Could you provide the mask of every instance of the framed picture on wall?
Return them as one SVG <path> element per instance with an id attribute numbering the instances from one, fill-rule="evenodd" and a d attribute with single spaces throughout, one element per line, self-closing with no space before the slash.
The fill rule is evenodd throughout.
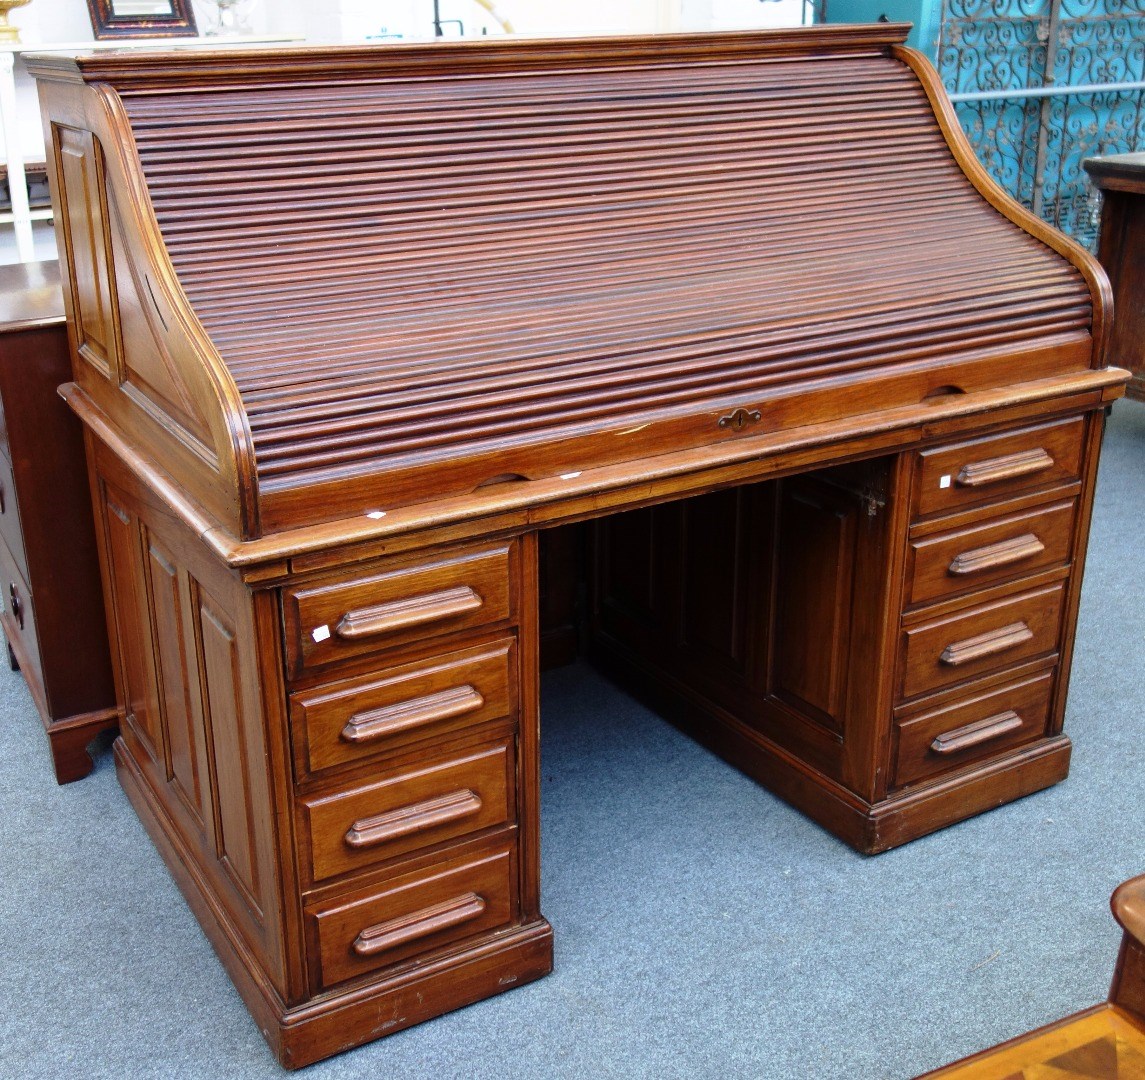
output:
<path id="1" fill-rule="evenodd" d="M 124 37 L 141 38 L 158 38 L 198 36 L 190 0 L 87 0 L 95 39 Z"/>

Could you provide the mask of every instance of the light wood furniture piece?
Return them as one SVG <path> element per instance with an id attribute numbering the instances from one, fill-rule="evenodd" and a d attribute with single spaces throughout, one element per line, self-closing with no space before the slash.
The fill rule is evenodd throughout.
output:
<path id="1" fill-rule="evenodd" d="M 313 1061 L 547 973 L 553 934 L 540 909 L 538 654 L 542 613 L 557 657 L 580 643 L 715 749 L 861 850 L 877 852 L 1063 779 L 1071 751 L 1061 723 L 1104 410 L 1128 375 L 1103 366 L 1109 285 L 1095 259 L 1006 199 L 975 162 L 933 71 L 893 25 L 738 34 L 149 56 L 105 54 L 37 61 L 69 287 L 75 377 L 66 397 L 85 423 L 125 720 L 116 753 L 122 782 L 273 1048 L 288 1067 Z M 584 567 L 584 602 L 578 606 L 559 565 Z"/>
<path id="2" fill-rule="evenodd" d="M 0 266 L 0 586 L 4 598 L 0 617 L 12 665 L 22 672 L 47 733 L 58 783 L 65 783 L 85 777 L 94 765 L 86 747 L 100 732 L 116 728 L 118 717 L 108 644 L 81 426 L 61 399 L 56 389 L 72 377 L 58 262 Z"/>
<path id="3" fill-rule="evenodd" d="M 1109 361 L 1133 371 L 1133 377 L 1126 390 L 1128 396 L 1145 401 L 1145 153 L 1109 155 L 1087 159 L 1084 165 L 1093 182 L 1104 193 L 1098 247 L 1098 257 L 1109 276 L 1113 291 L 1116 314 L 1109 346 Z"/>
<path id="4" fill-rule="evenodd" d="M 940 1069 L 928 1073 L 917 1080 L 1111 1080 L 1139 1080 L 1145 1076 L 1145 875 L 1124 882 L 1111 896 L 1111 911 L 1124 932 L 1107 1002 L 1098 1005 Z"/>

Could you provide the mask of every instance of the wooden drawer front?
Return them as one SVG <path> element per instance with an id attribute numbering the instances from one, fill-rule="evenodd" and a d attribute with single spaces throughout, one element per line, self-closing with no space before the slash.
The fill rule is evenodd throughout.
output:
<path id="1" fill-rule="evenodd" d="M 14 650 L 20 657 L 22 671 L 29 683 L 34 683 L 38 688 L 44 686 L 31 590 L 6 544 L 0 541 L 0 589 L 3 612 L 0 616 L 5 633 Z"/>
<path id="2" fill-rule="evenodd" d="M 939 599 L 1055 566 L 1064 566 L 1069 560 L 1076 504 L 1075 500 L 1067 500 L 955 531 L 911 541 L 908 571 L 910 583 L 909 604 L 918 604 Z"/>
<path id="3" fill-rule="evenodd" d="M 967 505 L 1011 495 L 1028 489 L 1076 480 L 1080 475 L 1085 418 L 1076 418 L 1057 423 L 919 452 L 915 469 L 914 510 L 916 517 L 954 510 Z"/>
<path id="4" fill-rule="evenodd" d="M 511 546 L 505 545 L 445 555 L 435 560 L 388 571 L 284 591 L 284 607 L 293 673 L 384 648 L 509 619 L 512 612 Z"/>
<path id="5" fill-rule="evenodd" d="M 488 855 L 457 859 L 385 884 L 371 893 L 317 906 L 306 912 L 316 946 L 316 983 L 324 988 L 423 953 L 428 953 L 509 923 L 515 917 L 514 862 L 511 846 Z"/>
<path id="6" fill-rule="evenodd" d="M 301 771 L 313 772 L 387 752 L 428 737 L 444 734 L 491 720 L 513 716 L 516 710 L 515 641 L 507 637 L 483 647 L 451 653 L 434 659 L 390 669 L 380 676 L 365 677 L 290 695 L 294 738 L 299 743 Z"/>
<path id="7" fill-rule="evenodd" d="M 0 453 L 0 533 L 21 573 L 26 577 L 29 573 L 18 509 L 14 476 L 12 464 L 4 453 Z"/>
<path id="8" fill-rule="evenodd" d="M 514 816 L 510 794 L 515 789 L 511 746 L 504 744 L 456 757 L 407 767 L 374 783 L 340 794 L 303 800 L 301 804 L 309 832 L 312 875 L 316 882 L 375 864 L 399 855 L 507 822 Z"/>
<path id="9" fill-rule="evenodd" d="M 1054 672 L 1049 671 L 1027 680 L 902 721 L 897 728 L 897 746 L 891 784 L 895 787 L 931 778 L 953 769 L 986 759 L 1043 735 L 1047 725 Z"/>
<path id="10" fill-rule="evenodd" d="M 1057 648 L 1064 587 L 1059 584 L 920 625 L 904 632 L 900 687 L 901 697 L 907 698 L 1004 668 L 1039 655 L 1051 652 Z"/>

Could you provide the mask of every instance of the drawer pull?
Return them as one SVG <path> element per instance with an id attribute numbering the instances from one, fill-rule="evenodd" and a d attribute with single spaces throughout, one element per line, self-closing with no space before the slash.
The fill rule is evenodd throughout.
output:
<path id="1" fill-rule="evenodd" d="M 351 848 L 358 849 L 370 847 L 458 820 L 479 813 L 483 802 L 476 793 L 468 789 L 464 789 L 356 821 L 344 836 L 345 842 Z"/>
<path id="2" fill-rule="evenodd" d="M 947 571 L 952 575 L 966 575 L 1000 568 L 1040 554 L 1045 550 L 1045 544 L 1034 534 L 1028 533 L 1023 535 L 961 553 L 954 558 Z"/>
<path id="3" fill-rule="evenodd" d="M 1042 448 L 1038 448 L 964 465 L 955 478 L 958 485 L 972 488 L 1034 474 L 1054 466 L 1054 458 Z"/>
<path id="4" fill-rule="evenodd" d="M 956 753 L 985 743 L 1022 726 L 1023 722 L 1020 716 L 1011 709 L 939 735 L 931 742 L 930 750 L 937 754 L 944 755 Z"/>
<path id="5" fill-rule="evenodd" d="M 1000 653 L 1034 638 L 1033 632 L 1024 621 L 1019 621 L 949 645 L 943 650 L 939 657 L 940 662 L 954 667 Z"/>
<path id="6" fill-rule="evenodd" d="M 471 892 L 456 898 L 362 930 L 352 944 L 353 951 L 359 956 L 367 957 L 453 927 L 479 917 L 485 911 L 486 901 L 476 894 Z"/>
<path id="7" fill-rule="evenodd" d="M 473 686 L 468 685 L 354 714 L 349 719 L 339 734 L 342 740 L 355 744 L 367 742 L 434 723 L 478 710 L 484 705 L 484 698 Z"/>
<path id="8" fill-rule="evenodd" d="M 441 591 L 389 602 L 345 614 L 334 629 L 337 636 L 344 640 L 353 641 L 458 616 L 481 608 L 483 601 L 479 594 L 467 586 L 459 586 Z"/>

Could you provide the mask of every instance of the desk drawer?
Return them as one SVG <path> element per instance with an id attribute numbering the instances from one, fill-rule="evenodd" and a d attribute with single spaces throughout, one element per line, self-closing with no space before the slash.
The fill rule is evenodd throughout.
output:
<path id="1" fill-rule="evenodd" d="M 1058 584 L 917 626 L 904 632 L 900 665 L 900 698 L 907 698 L 995 671 L 1055 650 L 1058 645 L 1064 587 Z"/>
<path id="2" fill-rule="evenodd" d="M 7 456 L 0 451 L 0 533 L 22 575 L 28 576 L 28 569 L 21 524 L 19 515 L 13 467 Z"/>
<path id="3" fill-rule="evenodd" d="M 389 669 L 384 672 L 291 694 L 292 733 L 296 744 L 300 775 L 362 760 L 432 737 L 467 728 L 487 721 L 516 716 L 515 640 L 504 638 L 487 645 Z"/>
<path id="4" fill-rule="evenodd" d="M 0 541 L 0 589 L 3 612 L 0 616 L 4 631 L 15 653 L 19 656 L 22 673 L 29 684 L 37 687 L 42 698 L 43 677 L 33 603 L 32 592 L 6 544 Z"/>
<path id="5" fill-rule="evenodd" d="M 512 579 L 514 546 L 505 544 L 443 554 L 434 559 L 370 573 L 359 572 L 304 587 L 284 589 L 283 597 L 290 667 L 294 673 L 398 645 L 507 620 L 514 611 Z"/>
<path id="6" fill-rule="evenodd" d="M 1078 480 L 1080 473 L 1085 419 L 1081 417 L 1055 423 L 918 452 L 915 466 L 914 517 L 957 510 L 965 506 L 1013 495 L 1026 490 Z"/>
<path id="7" fill-rule="evenodd" d="M 373 891 L 315 906 L 307 910 L 316 988 L 325 988 L 412 957 L 454 945 L 482 933 L 507 925 L 516 917 L 515 862 L 513 847 L 507 845 L 489 854 L 457 857 L 426 870 L 376 886 Z"/>
<path id="8" fill-rule="evenodd" d="M 511 744 L 507 743 L 462 753 L 453 752 L 394 772 L 373 783 L 335 794 L 300 800 L 308 832 L 310 862 L 316 883 L 343 873 L 366 868 L 402 854 L 509 822 L 514 816 L 513 798 L 515 766 Z"/>
<path id="9" fill-rule="evenodd" d="M 903 720 L 897 725 L 895 760 L 892 772 L 892 786 L 896 787 L 932 778 L 941 774 L 997 755 L 1043 735 L 1046 729 L 1054 674 L 1052 670 L 1026 680 L 932 711 Z"/>
<path id="10" fill-rule="evenodd" d="M 926 537 L 910 543 L 908 569 L 909 582 L 908 603 L 914 605 L 929 602 L 1053 567 L 1064 566 L 1069 560 L 1076 507 L 1075 500 L 1067 500 L 1001 518 L 992 518 L 983 524 Z"/>

